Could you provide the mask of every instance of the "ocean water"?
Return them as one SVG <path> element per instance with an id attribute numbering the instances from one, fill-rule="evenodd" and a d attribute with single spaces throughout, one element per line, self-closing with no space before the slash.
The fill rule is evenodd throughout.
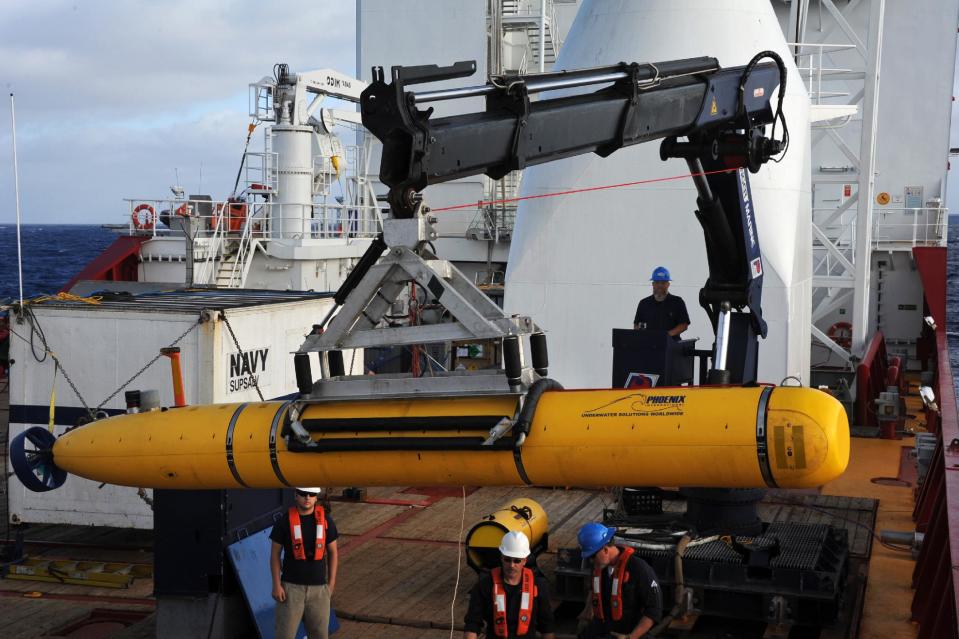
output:
<path id="1" fill-rule="evenodd" d="M 21 240 L 23 255 L 24 297 L 55 293 L 92 259 L 101 253 L 116 237 L 115 232 L 93 225 L 26 225 L 21 228 Z M 947 329 L 949 334 L 950 354 L 953 371 L 959 378 L 959 216 L 950 219 L 947 265 L 948 287 L 947 309 L 948 313 Z M 6 298 L 18 298 L 16 229 L 14 225 L 0 225 L 0 304 Z"/>
<path id="2" fill-rule="evenodd" d="M 116 236 L 114 232 L 94 225 L 26 225 L 21 228 L 23 287 L 24 297 L 56 293 L 89 262 L 111 244 Z M 6 298 L 18 298 L 17 238 L 15 225 L 0 225 L 0 303 Z"/>

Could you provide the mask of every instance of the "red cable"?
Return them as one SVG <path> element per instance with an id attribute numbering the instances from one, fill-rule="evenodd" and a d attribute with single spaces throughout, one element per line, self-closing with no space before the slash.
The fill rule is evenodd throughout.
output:
<path id="1" fill-rule="evenodd" d="M 590 187 L 566 191 L 487 201 L 480 201 L 473 203 L 431 209 L 431 212 L 440 212 L 468 208 L 479 208 L 483 206 L 565 195 L 624 187 L 645 184 L 675 180 L 731 172 L 739 169 L 733 168 L 725 168 L 712 171 L 679 175 L 667 177 L 642 180 L 617 184 Z"/>

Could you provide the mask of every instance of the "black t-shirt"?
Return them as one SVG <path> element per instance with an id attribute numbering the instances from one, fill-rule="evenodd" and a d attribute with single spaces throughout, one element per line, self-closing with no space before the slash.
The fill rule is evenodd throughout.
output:
<path id="1" fill-rule="evenodd" d="M 685 303 L 681 297 L 666 293 L 666 298 L 661 302 L 657 302 L 653 296 L 646 297 L 639 302 L 633 323 L 646 323 L 646 329 L 657 330 L 669 330 L 682 323 L 690 323 Z"/>
<path id="2" fill-rule="evenodd" d="M 628 634 L 632 631 L 643 617 L 648 617 L 657 623 L 662 620 L 662 594 L 653 570 L 644 560 L 634 555 L 628 561 L 627 566 L 628 580 L 622 585 L 623 605 L 623 616 L 619 621 L 613 621 L 611 617 L 611 603 L 610 596 L 612 577 L 608 569 L 602 569 L 602 600 L 605 621 L 595 620 L 601 631 Z"/>
<path id="3" fill-rule="evenodd" d="M 277 521 L 272 530 L 270 536 L 271 540 L 283 546 L 283 555 L 281 580 L 286 582 L 304 585 L 322 585 L 327 583 L 327 552 L 324 552 L 323 559 L 318 561 L 314 560 L 316 537 L 316 521 L 315 514 L 305 515 L 300 515 L 300 520 L 306 560 L 296 560 L 293 555 L 289 516 L 289 510 L 283 517 Z M 336 541 L 338 534 L 335 524 L 330 514 L 326 512 L 326 544 Z"/>
<path id="4" fill-rule="evenodd" d="M 493 608 L 492 595 L 493 583 L 491 573 L 483 573 L 471 591 L 468 610 L 465 619 L 465 631 L 480 634 L 485 626 L 488 637 L 495 637 L 493 630 Z M 534 582 L 537 592 L 533 603 L 530 629 L 524 637 L 528 639 L 534 636 L 535 631 L 545 634 L 554 632 L 554 621 L 547 580 L 534 571 Z M 515 632 L 519 613 L 522 590 L 521 584 L 511 585 L 503 583 L 506 596 L 508 639 L 519 637 Z"/>

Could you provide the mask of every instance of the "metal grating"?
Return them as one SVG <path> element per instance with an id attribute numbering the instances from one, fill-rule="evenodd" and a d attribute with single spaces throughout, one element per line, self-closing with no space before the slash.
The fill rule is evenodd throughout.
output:
<path id="1" fill-rule="evenodd" d="M 811 525 L 772 523 L 763 534 L 755 537 L 736 537 L 735 541 L 743 546 L 757 551 L 771 549 L 778 543 L 780 553 L 769 560 L 769 569 L 784 568 L 802 570 L 816 570 L 820 563 L 820 555 L 829 534 L 829 527 L 825 525 Z M 729 544 L 719 540 L 689 549 L 685 556 L 686 560 L 740 564 L 744 563 L 744 557 Z"/>

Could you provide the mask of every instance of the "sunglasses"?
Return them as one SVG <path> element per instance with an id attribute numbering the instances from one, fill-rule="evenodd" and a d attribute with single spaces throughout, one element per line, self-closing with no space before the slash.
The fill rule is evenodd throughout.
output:
<path id="1" fill-rule="evenodd" d="M 506 557 L 505 556 L 501 558 L 504 563 L 514 564 L 518 564 L 524 561 L 525 560 L 520 558 Z"/>
<path id="2" fill-rule="evenodd" d="M 302 497 L 317 497 L 317 493 L 302 491 L 297 490 L 295 495 Z"/>

